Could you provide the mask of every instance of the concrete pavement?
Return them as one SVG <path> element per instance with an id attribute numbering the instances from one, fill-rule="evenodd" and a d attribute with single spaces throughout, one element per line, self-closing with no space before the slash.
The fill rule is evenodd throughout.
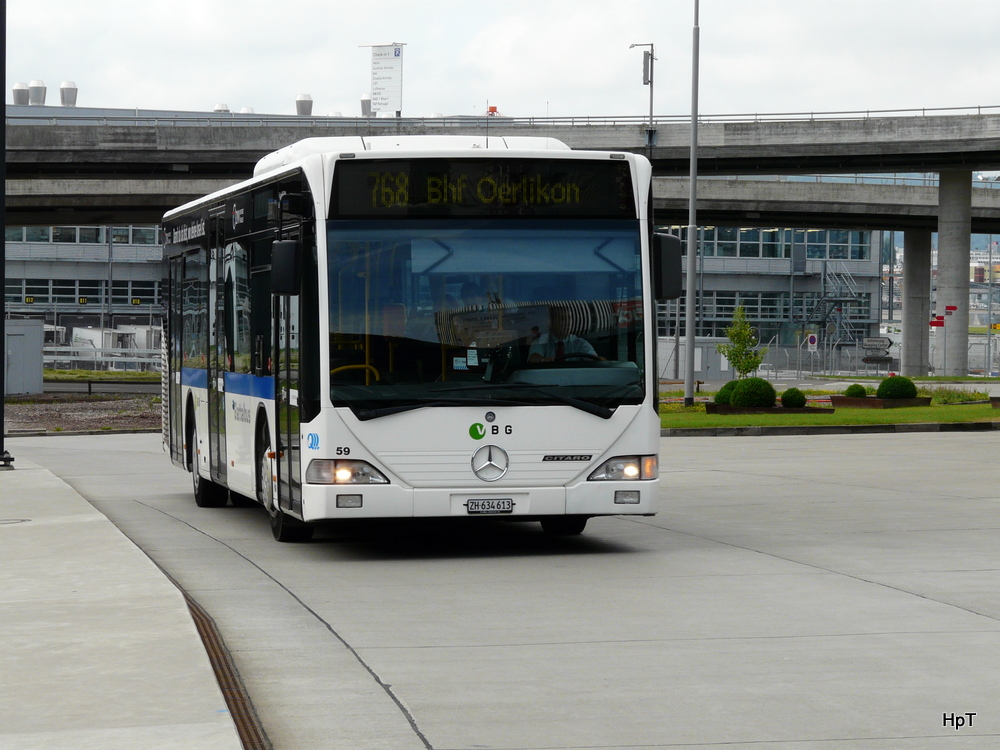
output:
<path id="1" fill-rule="evenodd" d="M 63 481 L 18 454 L 14 471 L 0 471 L 0 676 L 0 746 L 7 750 L 101 749 L 239 750 L 243 746 L 183 596 L 155 564 L 106 518 Z"/>
<path id="2" fill-rule="evenodd" d="M 991 435 L 919 434 L 661 440 L 664 504 L 655 519 L 596 519 L 582 537 L 554 543 L 521 523 L 456 539 L 443 534 L 365 539 L 325 529 L 310 545 L 276 545 L 259 509 L 197 509 L 190 498 L 187 479 L 158 452 L 158 435 L 19 438 L 12 447 L 20 463 L 27 456 L 65 477 L 177 579 L 216 618 L 276 750 L 308 748 L 582 748 L 689 747 L 949 749 L 998 747 L 1000 707 L 994 681 L 1000 666 L 1000 605 L 995 546 L 1000 523 Z M 12 717 L 34 714 L 37 727 L 58 718 L 44 689 L 22 697 L 5 695 L 8 654 L 2 650 L 0 697 L 14 706 L 0 708 L 0 731 Z M 154 747 L 137 722 L 132 744 L 93 743 L 94 747 Z M 44 736 L 34 744 L 12 744 L 0 733 L 0 747 L 61 747 Z M 0 505 L 0 516 L 16 520 L 19 509 Z M 35 648 L 21 626 L 16 640 Z M 38 568 L 55 564 L 36 554 Z M 67 733 L 72 747 L 88 747 Z"/>

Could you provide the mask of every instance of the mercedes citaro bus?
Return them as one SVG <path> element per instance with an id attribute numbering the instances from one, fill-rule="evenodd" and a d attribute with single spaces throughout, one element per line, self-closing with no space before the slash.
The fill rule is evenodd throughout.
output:
<path id="1" fill-rule="evenodd" d="M 307 541 L 317 522 L 341 519 L 470 516 L 539 521 L 549 534 L 580 534 L 590 516 L 655 514 L 659 489 L 655 300 L 680 296 L 680 241 L 652 232 L 651 166 L 644 157 L 628 153 L 574 151 L 553 139 L 468 136 L 309 138 L 274 152 L 258 162 L 253 178 L 170 211 L 164 216 L 166 295 L 164 442 L 173 462 L 191 473 L 196 504 L 208 507 L 255 500 L 268 510 L 275 539 Z"/>

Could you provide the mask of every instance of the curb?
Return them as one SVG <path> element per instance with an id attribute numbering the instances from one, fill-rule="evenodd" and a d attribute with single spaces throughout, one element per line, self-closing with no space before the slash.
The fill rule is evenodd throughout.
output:
<path id="1" fill-rule="evenodd" d="M 927 432 L 984 432 L 1000 430 L 1000 422 L 957 422 L 955 423 L 914 423 L 892 424 L 809 426 L 759 426 L 704 428 L 665 428 L 660 431 L 660 437 L 786 436 L 798 436 L 844 434 L 881 434 Z"/>
<path id="2" fill-rule="evenodd" d="M 63 435 L 70 436 L 93 435 L 124 434 L 161 433 L 163 428 L 157 428 L 90 430 L 71 431 L 67 430 L 51 431 L 43 429 L 16 429 L 4 432 L 4 438 L 30 437 Z"/>

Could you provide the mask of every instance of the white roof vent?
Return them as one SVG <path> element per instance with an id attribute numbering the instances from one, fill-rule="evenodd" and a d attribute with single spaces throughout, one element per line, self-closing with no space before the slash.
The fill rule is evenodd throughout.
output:
<path id="1" fill-rule="evenodd" d="M 29 92 L 28 85 L 22 82 L 14 83 L 13 90 L 13 101 L 14 105 L 25 106 L 29 104 Z"/>
<path id="2" fill-rule="evenodd" d="M 310 94 L 300 94 L 296 99 L 296 114 L 300 116 L 311 116 L 312 112 L 313 102 Z"/>
<path id="3" fill-rule="evenodd" d="M 78 89 L 74 81 L 63 81 L 60 87 L 60 93 L 61 105 L 67 107 L 76 107 Z"/>
<path id="4" fill-rule="evenodd" d="M 37 80 L 33 80 L 28 84 L 29 96 L 29 105 L 40 106 L 45 104 L 46 94 L 46 87 L 43 81 Z"/>

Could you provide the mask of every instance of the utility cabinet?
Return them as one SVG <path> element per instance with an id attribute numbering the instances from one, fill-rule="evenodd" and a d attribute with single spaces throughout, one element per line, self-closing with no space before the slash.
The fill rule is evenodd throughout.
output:
<path id="1" fill-rule="evenodd" d="M 32 394 L 41 393 L 43 389 L 43 350 L 44 330 L 43 321 L 35 319 L 4 320 L 3 360 L 4 374 L 4 395 L 13 394 Z"/>

